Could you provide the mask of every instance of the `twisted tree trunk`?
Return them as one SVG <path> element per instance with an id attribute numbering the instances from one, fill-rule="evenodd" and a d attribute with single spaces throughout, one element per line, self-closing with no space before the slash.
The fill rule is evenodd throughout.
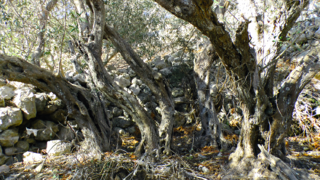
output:
<path id="1" fill-rule="evenodd" d="M 236 151 L 230 156 L 231 166 L 235 168 L 229 172 L 232 174 L 245 174 L 254 169 L 256 162 L 263 161 L 258 158 L 258 154 L 262 152 L 258 145 L 262 145 L 271 153 L 279 157 L 283 158 L 285 155 L 283 143 L 292 119 L 292 114 L 295 102 L 300 92 L 316 73 L 319 69 L 319 50 L 311 50 L 305 59 L 299 63 L 284 81 L 278 92 L 274 92 L 275 85 L 274 80 L 276 64 L 282 52 L 280 52 L 281 40 L 285 40 L 288 32 L 292 28 L 294 23 L 300 15 L 301 11 L 309 4 L 309 0 L 301 1 L 279 1 L 275 2 L 256 0 L 242 0 L 237 2 L 238 9 L 242 11 L 240 16 L 236 17 L 241 21 L 235 35 L 235 40 L 233 41 L 222 23 L 218 22 L 217 15 L 211 10 L 212 0 L 189 1 L 179 0 L 170 1 L 160 0 L 154 0 L 159 4 L 178 17 L 189 22 L 199 29 L 204 35 L 208 36 L 211 42 L 222 62 L 233 84 L 233 90 L 240 102 L 243 113 L 243 117 L 239 142 Z M 304 178 L 297 174 L 291 176 L 289 171 L 285 171 L 285 176 L 292 177 L 299 179 Z M 271 156 L 263 156 L 267 158 L 271 158 Z M 273 160 L 264 161 L 269 163 Z"/>
<path id="2" fill-rule="evenodd" d="M 13 81 L 17 81 L 33 85 L 46 92 L 52 92 L 58 96 L 62 100 L 66 103 L 68 112 L 68 118 L 75 119 L 80 128 L 89 132 L 83 133 L 88 142 L 90 142 L 93 149 L 100 151 L 110 150 L 110 139 L 111 133 L 110 124 L 101 104 L 101 99 L 97 96 L 92 95 L 89 89 L 74 85 L 63 78 L 57 77 L 50 72 L 37 66 L 31 64 L 22 59 L 3 55 L 0 55 L 0 70 L 1 72 L 0 77 L 6 79 Z"/>
<path id="3" fill-rule="evenodd" d="M 83 53 L 84 59 L 88 62 L 90 75 L 93 82 L 93 88 L 97 89 L 101 92 L 102 96 L 112 102 L 117 106 L 124 110 L 132 117 L 139 127 L 141 134 L 141 140 L 139 145 L 136 150 L 137 155 L 141 154 L 142 148 L 145 147 L 147 154 L 152 154 L 153 150 L 158 149 L 159 143 L 159 137 L 156 131 L 156 128 L 152 118 L 139 103 L 136 97 L 114 83 L 111 77 L 105 69 L 101 58 L 102 54 L 102 42 L 107 32 L 105 26 L 105 16 L 104 1 L 86 1 L 91 11 L 92 28 L 87 22 L 78 21 L 80 27 L 82 27 L 81 34 L 84 43 L 78 44 L 79 51 Z M 76 1 L 77 12 L 84 12 L 84 6 L 82 1 Z M 125 43 L 120 44 L 116 44 L 120 50 L 130 47 L 121 39 L 116 39 Z M 85 32 L 92 32 L 88 37 L 85 36 Z M 145 71 L 141 71 L 140 75 L 146 76 Z"/>

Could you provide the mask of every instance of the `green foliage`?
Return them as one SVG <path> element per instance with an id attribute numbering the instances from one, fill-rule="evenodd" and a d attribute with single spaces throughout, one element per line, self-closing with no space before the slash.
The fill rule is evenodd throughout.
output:
<path id="1" fill-rule="evenodd" d="M 71 56 L 67 42 L 70 40 L 79 40 L 79 29 L 77 20 L 84 22 L 86 19 L 81 18 L 82 13 L 88 13 L 90 16 L 90 12 L 77 13 L 72 3 L 68 1 L 59 1 L 53 10 L 49 14 L 45 29 L 40 26 L 40 22 L 43 9 L 48 2 L 35 3 L 35 1 L 25 0 L 14 3 L 0 3 L 0 25 L 2 29 L 0 33 L 0 52 L 9 55 L 18 56 L 29 61 L 39 45 L 38 36 L 40 32 L 44 33 L 44 45 L 40 61 L 42 67 L 47 67 L 48 63 L 53 69 L 57 69 L 60 58 L 60 52 L 62 47 L 62 63 L 65 70 L 71 69 L 70 62 Z M 196 45 L 203 36 L 198 30 L 186 22 L 177 18 L 152 1 L 148 0 L 144 0 L 140 1 L 136 0 L 131 1 L 127 0 L 121 1 L 115 0 L 105 1 L 106 13 L 106 23 L 115 28 L 123 38 L 127 40 L 142 59 L 151 59 L 157 55 L 165 55 L 178 50 L 182 50 L 191 55 L 190 58 L 194 58 L 193 54 Z M 108 41 L 104 41 L 103 53 L 102 58 L 104 59 L 114 51 L 115 47 Z M 80 65 L 86 68 L 85 63 L 80 58 Z"/>

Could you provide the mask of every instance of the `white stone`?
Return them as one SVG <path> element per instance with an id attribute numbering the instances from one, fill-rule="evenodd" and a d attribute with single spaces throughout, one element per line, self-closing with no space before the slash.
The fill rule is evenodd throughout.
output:
<path id="1" fill-rule="evenodd" d="M 131 81 L 131 79 L 129 75 L 127 74 L 123 74 L 122 76 L 126 79 L 130 81 Z"/>
<path id="2" fill-rule="evenodd" d="M 314 46 L 318 46 L 320 44 L 319 40 L 315 40 L 311 42 L 311 45 Z"/>
<path id="3" fill-rule="evenodd" d="M 15 147 L 8 147 L 4 149 L 5 155 L 9 156 L 16 155 L 16 154 L 18 151 L 19 150 Z"/>
<path id="4" fill-rule="evenodd" d="M 133 78 L 132 80 L 132 84 L 135 85 L 137 85 L 141 86 L 142 85 L 142 81 L 141 80 L 137 78 Z"/>
<path id="5" fill-rule="evenodd" d="M 131 90 L 133 94 L 138 95 L 140 93 L 141 89 L 138 85 L 131 84 L 133 85 L 130 86 L 130 90 Z"/>
<path id="6" fill-rule="evenodd" d="M 14 97 L 15 94 L 13 88 L 7 86 L 3 86 L 1 87 L 0 88 L 0 98 L 3 99 L 9 100 L 10 99 L 13 97 Z"/>
<path id="7" fill-rule="evenodd" d="M 320 113 L 320 106 L 317 107 L 315 113 L 316 111 L 316 115 L 319 115 Z"/>
<path id="8" fill-rule="evenodd" d="M 49 98 L 53 101 L 58 99 L 58 98 L 54 93 L 50 92 L 48 95 Z"/>
<path id="9" fill-rule="evenodd" d="M 21 124 L 23 120 L 22 114 L 20 109 L 12 107 L 3 107 L 5 108 L 0 108 L 0 132 L 7 129 L 12 126 L 17 126 Z"/>
<path id="10" fill-rule="evenodd" d="M 71 153 L 71 149 L 72 145 L 71 143 L 67 143 L 60 140 L 52 140 L 47 142 L 47 146 L 46 150 L 48 154 L 48 155 L 52 156 L 56 156 L 65 155 L 63 154 Z"/>
<path id="11" fill-rule="evenodd" d="M 17 89 L 22 89 L 26 88 L 30 89 L 34 88 L 34 86 L 30 84 L 26 84 L 21 82 L 15 81 L 11 81 L 8 83 Z"/>
<path id="12" fill-rule="evenodd" d="M 129 84 L 131 84 L 129 79 L 127 79 L 122 75 L 115 77 L 114 82 L 121 87 L 127 87 L 131 85 Z"/>
<path id="13" fill-rule="evenodd" d="M 13 100 L 13 103 L 24 112 L 24 117 L 28 120 L 32 118 L 36 117 L 37 112 L 36 109 L 35 97 L 33 93 L 33 92 L 30 91 L 30 89 L 25 89 L 23 90 L 19 89 L 15 91 L 16 95 Z"/>
<path id="14" fill-rule="evenodd" d="M 2 165 L 1 167 L 0 165 L 0 174 L 5 173 L 9 173 L 10 171 L 10 167 L 6 165 Z"/>
<path id="15" fill-rule="evenodd" d="M 14 146 L 14 144 L 18 142 L 19 138 L 19 135 L 17 131 L 18 130 L 8 129 L 6 130 L 0 134 L 0 145 L 4 147 L 10 147 Z"/>
<path id="16" fill-rule="evenodd" d="M 36 153 L 28 151 L 24 153 L 23 154 L 23 163 L 26 164 L 40 163 L 41 162 L 44 160 L 43 155 L 39 154 L 41 153 Z"/>

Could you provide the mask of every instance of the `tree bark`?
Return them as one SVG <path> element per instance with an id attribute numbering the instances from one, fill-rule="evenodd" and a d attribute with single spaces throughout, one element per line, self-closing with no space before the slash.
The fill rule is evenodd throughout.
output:
<path id="1" fill-rule="evenodd" d="M 196 84 L 199 103 L 199 107 L 200 117 L 202 125 L 202 129 L 201 132 L 204 132 L 207 137 L 210 137 L 210 145 L 215 146 L 221 146 L 220 138 L 222 137 L 221 133 L 221 129 L 218 117 L 217 118 L 217 113 L 215 109 L 214 103 L 210 94 L 209 79 L 210 81 L 210 69 L 214 61 L 218 60 L 220 58 L 216 54 L 214 49 L 211 44 L 203 50 L 203 51 L 195 61 L 194 64 L 195 80 Z"/>
<path id="2" fill-rule="evenodd" d="M 137 155 L 141 154 L 142 147 L 146 144 L 145 148 L 147 153 L 150 155 L 153 151 L 153 150 L 158 149 L 159 140 L 155 125 L 150 115 L 144 109 L 139 103 L 136 97 L 126 91 L 114 83 L 111 77 L 106 70 L 103 63 L 101 58 L 102 54 L 102 41 L 105 34 L 105 18 L 104 1 L 87 1 L 86 3 L 90 8 L 92 15 L 92 24 L 91 33 L 88 39 L 84 38 L 83 39 L 86 43 L 79 46 L 81 52 L 84 52 L 84 58 L 88 63 L 89 67 L 90 77 L 93 82 L 93 88 L 96 88 L 103 94 L 101 95 L 119 107 L 123 109 L 134 119 L 138 126 L 140 130 L 141 134 L 141 140 L 140 144 L 136 150 Z"/>
<path id="3" fill-rule="evenodd" d="M 300 64 L 287 78 L 277 94 L 274 91 L 274 85 L 275 68 L 280 54 L 281 40 L 285 40 L 288 32 L 293 26 L 294 23 L 300 15 L 301 11 L 309 4 L 309 0 L 303 1 L 279 1 L 275 2 L 271 1 L 251 0 L 238 1 L 238 9 L 243 11 L 241 17 L 237 18 L 241 20 L 233 42 L 229 34 L 225 29 L 224 25 L 219 22 L 216 15 L 211 9 L 212 1 L 208 0 L 193 1 L 175 0 L 171 1 L 159 0 L 154 0 L 156 2 L 176 16 L 189 22 L 199 29 L 204 35 L 208 36 L 211 42 L 222 62 L 232 82 L 234 94 L 238 97 L 243 113 L 243 117 L 239 142 L 236 151 L 229 156 L 232 161 L 231 166 L 238 167 L 239 172 L 244 169 L 239 166 L 239 162 L 246 162 L 252 165 L 251 160 L 257 159 L 257 155 L 261 152 L 258 145 L 262 143 L 266 149 L 271 153 L 279 157 L 283 157 L 283 141 L 289 126 L 292 119 L 292 114 L 295 102 L 300 92 L 315 74 L 319 67 L 319 55 L 315 52 Z M 276 17 L 274 12 L 279 12 Z"/>
<path id="4" fill-rule="evenodd" d="M 109 40 L 115 45 L 117 49 L 121 54 L 124 59 L 130 66 L 145 84 L 149 87 L 156 99 L 159 104 L 161 111 L 161 123 L 159 129 L 159 136 L 165 139 L 165 148 L 164 153 L 168 154 L 171 152 L 170 147 L 172 137 L 173 123 L 173 118 L 175 110 L 174 108 L 174 104 L 173 100 L 171 96 L 171 91 L 167 82 L 165 78 L 159 73 L 152 70 L 150 66 L 143 62 L 141 58 L 136 54 L 132 48 L 114 29 L 110 27 L 106 24 L 104 27 L 105 31 L 104 38 Z"/>
<path id="5" fill-rule="evenodd" d="M 58 96 L 62 100 L 66 103 L 68 112 L 68 118 L 75 119 L 80 128 L 83 129 L 89 130 L 89 133 L 84 133 L 86 141 L 93 143 L 91 145 L 93 149 L 100 151 L 110 150 L 109 138 L 111 134 L 110 124 L 106 122 L 101 123 L 100 121 L 105 121 L 107 118 L 101 108 L 101 103 L 98 97 L 92 95 L 89 89 L 77 86 L 70 83 L 63 78 L 57 77 L 50 72 L 37 66 L 30 64 L 24 60 L 19 58 L 0 55 L 0 62 L 1 78 L 31 84 L 46 92 L 52 92 Z M 94 125 L 98 123 L 98 126 Z"/>

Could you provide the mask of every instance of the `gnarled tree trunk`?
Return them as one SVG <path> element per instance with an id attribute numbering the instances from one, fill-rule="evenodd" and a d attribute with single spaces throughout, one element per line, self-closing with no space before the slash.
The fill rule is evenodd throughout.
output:
<path id="1" fill-rule="evenodd" d="M 97 88 L 106 99 L 112 102 L 117 106 L 126 111 L 136 122 L 141 132 L 141 141 L 136 150 L 136 154 L 140 154 L 143 147 L 145 147 L 147 153 L 151 154 L 154 149 L 158 149 L 159 145 L 159 137 L 156 131 L 156 127 L 150 114 L 148 114 L 140 104 L 136 97 L 126 91 L 122 88 L 115 84 L 105 68 L 101 58 L 102 54 L 102 42 L 105 37 L 105 34 L 110 32 L 105 27 L 105 18 L 104 1 L 88 1 L 86 2 L 90 9 L 92 14 L 91 16 L 92 24 L 91 28 L 87 22 L 78 21 L 79 27 L 83 27 L 81 31 L 81 35 L 84 43 L 78 45 L 80 51 L 84 53 L 83 55 L 89 66 L 90 77 L 93 82 L 93 88 Z M 82 1 L 76 1 L 76 5 L 79 12 L 84 12 L 84 6 Z M 128 44 L 121 44 L 116 48 L 120 49 L 127 48 Z M 87 31 L 92 31 L 88 38 L 84 36 Z M 143 70 L 140 74 L 146 76 Z M 123 39 L 116 39 L 121 41 Z"/>
<path id="2" fill-rule="evenodd" d="M 98 97 L 91 94 L 90 89 L 86 89 L 82 87 L 71 84 L 63 78 L 57 77 L 50 72 L 37 66 L 31 64 L 22 59 L 3 55 L 0 55 L 0 70 L 1 72 L 0 77 L 6 79 L 31 84 L 46 92 L 52 92 L 58 96 L 62 100 L 66 103 L 68 112 L 68 118 L 75 119 L 80 128 L 88 131 L 84 135 L 86 140 L 91 143 L 92 148 L 98 151 L 110 150 L 110 137 L 111 133 L 110 124 L 107 117 L 102 108 L 101 101 Z"/>
<path id="3" fill-rule="evenodd" d="M 236 168 L 229 172 L 232 174 L 241 174 L 245 175 L 244 170 L 248 172 L 254 169 L 256 162 L 265 162 L 270 165 L 271 161 L 271 156 L 263 156 L 270 159 L 266 161 L 258 158 L 258 154 L 262 153 L 258 145 L 262 145 L 269 151 L 265 151 L 283 158 L 285 154 L 284 149 L 283 142 L 292 119 L 292 114 L 295 102 L 300 92 L 316 73 L 319 69 L 319 52 L 311 50 L 309 55 L 289 74 L 282 84 L 278 93 L 273 92 L 275 85 L 274 80 L 276 64 L 282 52 L 280 53 L 281 41 L 286 39 L 287 34 L 299 16 L 302 10 L 309 4 L 309 0 L 301 1 L 281 1 L 241 0 L 237 1 L 238 9 L 242 10 L 242 14 L 236 18 L 240 23 L 235 35 L 235 41 L 232 40 L 224 25 L 218 21 L 217 16 L 211 9 L 212 1 L 210 0 L 189 1 L 179 0 L 168 1 L 162 0 L 154 0 L 159 4 L 178 17 L 189 22 L 199 29 L 204 35 L 208 36 L 223 64 L 233 84 L 233 91 L 239 100 L 243 114 L 242 127 L 239 142 L 236 151 L 229 157 L 232 161 L 231 166 Z M 296 178 L 303 178 L 296 174 L 292 176 L 289 171 L 284 171 L 285 176 Z"/>

